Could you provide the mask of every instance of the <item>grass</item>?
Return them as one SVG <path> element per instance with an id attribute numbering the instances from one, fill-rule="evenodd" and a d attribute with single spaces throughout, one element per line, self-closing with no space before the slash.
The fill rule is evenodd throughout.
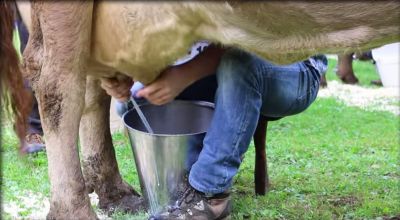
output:
<path id="1" fill-rule="evenodd" d="M 266 196 L 253 196 L 254 145 L 251 145 L 234 183 L 232 191 L 233 199 L 233 219 L 378 219 L 386 217 L 399 216 L 400 212 L 399 167 L 399 117 L 390 113 L 365 111 L 359 108 L 346 106 L 332 98 L 318 99 L 308 110 L 301 114 L 270 123 L 268 130 L 267 151 L 272 188 Z M 49 196 L 46 153 L 41 153 L 21 158 L 16 151 L 17 141 L 9 125 L 4 123 L 2 133 L 2 144 L 0 149 L 3 156 L 2 175 L 2 188 L 3 204 L 14 201 L 21 206 L 25 206 L 21 198 L 33 194 Z M 132 154 L 127 138 L 121 133 L 115 133 L 113 137 L 120 170 L 124 179 L 139 190 L 139 184 Z M 359 74 L 361 85 L 369 87 L 369 81 L 377 77 L 372 64 L 357 62 L 355 66 L 357 72 L 366 64 L 366 73 Z M 144 219 L 145 215 L 133 216 L 117 213 L 111 216 L 115 219 Z M 26 209 L 19 212 L 19 216 L 27 218 L 34 210 L 26 204 Z M 332 80 L 333 74 L 334 60 L 330 60 L 328 80 Z M 11 215 L 2 213 L 2 219 L 12 219 Z"/>
<path id="2" fill-rule="evenodd" d="M 392 216 L 400 213 L 398 178 L 398 123 L 397 118 L 387 113 L 363 112 L 356 108 L 351 108 L 338 104 L 334 99 L 320 99 L 304 114 L 283 119 L 270 125 L 268 136 L 268 154 L 270 174 L 273 187 L 266 197 L 252 197 L 252 185 L 246 184 L 252 181 L 253 163 L 245 163 L 235 183 L 237 201 L 235 205 L 235 210 L 241 210 L 236 215 L 238 220 L 244 216 L 251 216 L 256 219 L 275 218 L 295 219 L 299 217 L 303 219 L 327 219 L 352 217 L 369 219 L 387 215 Z M 252 148 L 246 157 L 253 158 L 254 153 Z M 253 203 L 257 206 L 248 206 Z"/>

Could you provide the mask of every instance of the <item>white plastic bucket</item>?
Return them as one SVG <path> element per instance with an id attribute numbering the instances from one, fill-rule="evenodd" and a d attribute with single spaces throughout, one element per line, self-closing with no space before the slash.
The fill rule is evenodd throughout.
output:
<path id="1" fill-rule="evenodd" d="M 389 44 L 372 50 L 373 57 L 376 62 L 376 67 L 381 79 L 382 83 L 384 87 L 400 87 L 400 55 L 399 57 L 400 51 L 400 43 L 392 43 L 394 44 Z"/>

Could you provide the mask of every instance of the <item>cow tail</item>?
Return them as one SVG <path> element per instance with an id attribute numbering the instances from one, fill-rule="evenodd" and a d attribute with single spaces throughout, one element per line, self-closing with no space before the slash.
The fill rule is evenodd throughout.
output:
<path id="1" fill-rule="evenodd" d="M 14 12 L 13 8 L 15 5 L 14 1 L 0 0 L 0 101 L 1 111 L 6 115 L 1 119 L 9 118 L 13 119 L 15 131 L 20 141 L 20 149 L 22 149 L 24 137 L 25 137 L 27 125 L 27 118 L 31 109 L 31 95 L 24 86 L 19 57 L 17 52 L 13 44 L 14 18 Z"/>

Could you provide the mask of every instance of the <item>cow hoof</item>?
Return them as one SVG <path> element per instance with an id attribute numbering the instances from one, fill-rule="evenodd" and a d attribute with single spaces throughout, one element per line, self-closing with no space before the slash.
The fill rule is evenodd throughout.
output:
<path id="1" fill-rule="evenodd" d="M 92 211 L 91 207 L 86 207 L 88 208 L 82 208 L 78 209 L 78 208 L 75 209 L 71 212 L 64 212 L 61 210 L 56 211 L 55 209 L 50 208 L 50 210 L 46 217 L 47 220 L 69 219 L 86 220 L 98 220 L 97 216 L 93 210 Z"/>
<path id="2" fill-rule="evenodd" d="M 372 80 L 371 83 L 373 85 L 379 86 L 383 86 L 382 82 L 379 78 L 378 80 Z"/>
<path id="3" fill-rule="evenodd" d="M 349 77 L 351 78 L 346 78 L 342 79 L 343 83 L 348 84 L 355 85 L 353 84 L 358 84 L 359 80 L 357 78 Z"/>
<path id="4" fill-rule="evenodd" d="M 320 87 L 322 88 L 326 88 L 327 86 L 327 80 L 325 75 L 324 73 L 321 77 L 320 82 Z"/>
<path id="5" fill-rule="evenodd" d="M 344 84 L 358 84 L 359 81 L 357 77 L 353 76 L 347 76 L 349 75 L 341 76 L 338 74 L 339 77 Z"/>
<path id="6" fill-rule="evenodd" d="M 144 200 L 143 197 L 135 195 L 136 194 L 130 194 L 122 196 L 120 199 L 118 199 L 112 202 L 106 202 L 102 204 L 99 204 L 99 207 L 109 215 L 113 214 L 115 211 L 119 211 L 125 213 L 133 214 L 137 214 L 138 212 L 142 212 L 146 211 L 147 208 Z"/>

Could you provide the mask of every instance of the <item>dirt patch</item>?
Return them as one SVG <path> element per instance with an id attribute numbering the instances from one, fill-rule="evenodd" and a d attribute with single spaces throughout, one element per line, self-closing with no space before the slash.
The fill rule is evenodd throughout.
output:
<path id="1" fill-rule="evenodd" d="M 45 219 L 50 207 L 49 199 L 42 194 L 30 191 L 24 191 L 19 193 L 15 196 L 15 200 L 7 202 L 2 202 L 2 208 L 3 212 L 13 219 Z"/>
<path id="2" fill-rule="evenodd" d="M 4 202 L 0 205 L 2 206 L 2 211 L 7 215 L 13 219 L 46 219 L 47 214 L 50 208 L 50 204 L 49 199 L 45 196 L 39 193 L 28 191 L 23 191 L 14 201 Z M 99 209 L 95 209 L 96 214 L 100 220 L 111 220 L 111 218 L 109 217 Z M 92 205 L 97 206 L 99 201 L 96 193 L 90 193 L 89 196 Z"/>
<path id="3" fill-rule="evenodd" d="M 400 99 L 399 88 L 394 87 L 392 88 L 384 88 L 386 87 L 374 88 L 375 87 L 369 88 L 363 87 L 356 85 L 351 85 L 343 84 L 337 81 L 329 81 L 327 88 L 320 89 L 318 97 L 322 98 L 327 97 L 333 97 L 341 101 L 348 106 L 356 106 L 368 111 L 387 111 L 392 113 L 396 115 L 400 115 Z"/>
<path id="4" fill-rule="evenodd" d="M 328 202 L 329 203 L 336 207 L 344 206 L 348 206 L 352 207 L 358 204 L 359 203 L 359 199 L 357 197 L 353 196 L 342 196 L 344 197 L 332 198 L 327 200 Z"/>

